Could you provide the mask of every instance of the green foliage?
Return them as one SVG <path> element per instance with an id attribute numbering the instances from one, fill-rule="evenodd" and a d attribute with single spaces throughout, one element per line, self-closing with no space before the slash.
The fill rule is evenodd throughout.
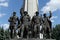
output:
<path id="1" fill-rule="evenodd" d="M 56 28 L 53 28 L 52 33 L 52 39 L 60 40 L 60 24 L 59 24 L 54 27 Z M 0 40 L 4 40 L 9 39 L 9 33 L 8 29 L 6 30 L 5 31 L 2 26 L 2 29 L 0 26 Z"/>
<path id="2" fill-rule="evenodd" d="M 53 28 L 52 34 L 52 38 L 58 40 L 60 40 L 60 24 L 58 24 L 58 26 L 57 24 L 55 28 Z"/>
<path id="3" fill-rule="evenodd" d="M 9 38 L 9 34 L 8 30 L 4 30 L 2 26 L 2 29 L 0 26 L 0 40 L 4 40 Z"/>
<path id="4" fill-rule="evenodd" d="M 4 40 L 4 31 L 3 26 L 0 31 L 0 40 Z"/>

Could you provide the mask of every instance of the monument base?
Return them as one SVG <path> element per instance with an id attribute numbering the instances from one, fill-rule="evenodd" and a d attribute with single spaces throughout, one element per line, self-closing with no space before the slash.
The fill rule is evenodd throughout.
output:
<path id="1" fill-rule="evenodd" d="M 35 39 L 21 39 L 24 40 L 57 40 L 55 39 L 37 39 L 33 38 Z M 20 40 L 20 39 L 19 38 L 19 40 Z"/>
<path id="2" fill-rule="evenodd" d="M 19 38 L 16 38 L 12 39 L 9 40 L 57 40 L 55 39 L 45 39 L 33 38 L 23 39 L 25 38 L 21 38 L 17 39 Z"/>
<path id="3" fill-rule="evenodd" d="M 18 40 L 57 40 L 55 39 L 17 39 Z M 12 40 L 16 40 L 16 39 L 12 39 Z"/>

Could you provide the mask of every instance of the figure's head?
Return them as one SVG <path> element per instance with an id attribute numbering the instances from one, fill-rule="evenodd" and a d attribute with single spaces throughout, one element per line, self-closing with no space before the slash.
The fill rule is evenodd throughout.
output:
<path id="1" fill-rule="evenodd" d="M 39 14 L 39 12 L 36 12 L 36 16 L 40 15 Z"/>
<path id="2" fill-rule="evenodd" d="M 25 15 L 29 14 L 25 11 L 24 14 Z"/>
<path id="3" fill-rule="evenodd" d="M 16 12 L 13 12 L 13 16 L 17 15 L 16 14 Z"/>
<path id="4" fill-rule="evenodd" d="M 51 11 L 48 12 L 51 13 Z"/>
<path id="5" fill-rule="evenodd" d="M 46 17 L 46 13 L 44 13 L 43 16 Z"/>

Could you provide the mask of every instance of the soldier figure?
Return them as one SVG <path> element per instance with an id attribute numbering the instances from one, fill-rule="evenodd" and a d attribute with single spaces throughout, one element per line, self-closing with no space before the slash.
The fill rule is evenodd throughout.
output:
<path id="1" fill-rule="evenodd" d="M 22 16 L 20 20 L 21 22 L 20 30 L 21 29 L 22 29 L 21 33 L 21 37 L 26 38 L 27 38 L 28 33 L 28 29 L 30 22 L 30 17 L 27 12 L 22 13 L 25 15 L 23 16 Z"/>
<path id="2" fill-rule="evenodd" d="M 13 12 L 13 16 L 10 17 L 8 21 L 10 22 L 10 27 L 9 25 L 10 33 L 10 37 L 12 38 L 16 36 L 16 25 L 17 21 L 19 21 L 18 17 L 16 16 L 16 12 Z"/>
<path id="3" fill-rule="evenodd" d="M 22 27 L 21 29 L 22 23 L 22 17 L 24 16 L 24 12 L 23 8 L 21 8 L 20 13 L 21 14 L 18 26 L 17 30 L 18 29 L 19 29 L 18 32 L 19 37 L 21 37 L 21 35 Z"/>
<path id="4" fill-rule="evenodd" d="M 42 16 L 44 16 L 43 19 L 44 31 L 44 37 L 49 38 L 51 38 L 51 31 L 52 21 L 51 23 L 50 19 L 52 16 L 51 10 L 50 12 L 50 16 L 48 16 L 47 18 L 46 13 Z"/>
<path id="5" fill-rule="evenodd" d="M 40 29 L 41 21 L 41 17 L 37 15 L 39 15 L 39 11 L 38 13 L 37 11 L 35 17 L 34 15 L 32 19 L 33 25 L 33 30 L 34 28 L 33 33 L 33 37 L 37 38 L 38 36 L 39 38 Z"/>

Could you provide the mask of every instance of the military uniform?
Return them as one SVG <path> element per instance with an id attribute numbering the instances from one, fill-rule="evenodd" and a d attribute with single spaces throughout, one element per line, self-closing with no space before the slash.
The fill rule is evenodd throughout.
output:
<path id="1" fill-rule="evenodd" d="M 40 16 L 36 15 L 38 16 L 33 16 L 32 20 L 33 24 L 33 27 L 34 31 L 33 36 L 38 37 L 39 36 L 40 30 L 41 20 L 42 20 Z M 34 34 L 35 34 L 35 35 L 34 36 Z"/>
<path id="2" fill-rule="evenodd" d="M 22 16 L 20 20 L 21 22 L 21 28 L 20 26 L 21 32 L 21 37 L 26 38 L 27 38 L 28 32 L 28 28 L 30 24 L 30 19 L 29 15 L 25 14 L 27 15 Z"/>
<path id="3" fill-rule="evenodd" d="M 11 38 L 14 36 L 16 36 L 16 24 L 18 20 L 19 20 L 17 16 L 15 15 L 16 16 L 11 16 L 8 21 L 10 22 L 10 24 L 9 28 L 11 32 L 10 34 Z M 13 35 L 13 33 L 14 33 L 14 34 Z"/>
<path id="4" fill-rule="evenodd" d="M 51 31 L 52 26 L 51 28 L 52 25 L 52 22 L 50 20 L 51 16 L 51 12 L 50 11 L 50 16 L 46 17 L 43 17 L 43 22 L 44 20 L 43 24 L 44 32 L 46 35 L 44 35 L 49 37 L 45 37 L 47 38 L 50 38 L 51 33 L 50 35 Z M 45 16 L 47 15 L 45 14 L 44 14 Z M 50 36 L 48 36 L 48 35 L 49 35 Z"/>

